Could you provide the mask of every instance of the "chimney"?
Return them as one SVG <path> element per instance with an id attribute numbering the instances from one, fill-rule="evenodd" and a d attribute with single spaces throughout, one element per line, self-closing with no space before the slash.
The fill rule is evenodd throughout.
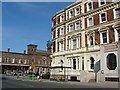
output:
<path id="1" fill-rule="evenodd" d="M 24 54 L 26 54 L 26 50 L 24 50 Z"/>
<path id="2" fill-rule="evenodd" d="M 8 48 L 8 52 L 10 52 L 10 48 Z"/>

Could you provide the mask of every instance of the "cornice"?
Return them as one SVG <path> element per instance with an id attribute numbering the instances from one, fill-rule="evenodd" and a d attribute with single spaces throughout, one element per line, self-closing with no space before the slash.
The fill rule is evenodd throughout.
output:
<path id="1" fill-rule="evenodd" d="M 53 57 L 61 56 L 66 55 L 67 56 L 68 55 L 79 54 L 86 53 L 97 52 L 101 50 L 99 49 L 95 49 L 97 50 L 93 50 L 87 51 L 88 50 L 84 51 L 74 52 L 71 52 L 71 54 L 69 49 L 67 53 L 63 53 L 63 55 L 61 51 L 61 54 L 57 55 L 53 55 Z M 57 53 L 56 51 L 55 53 Z"/>

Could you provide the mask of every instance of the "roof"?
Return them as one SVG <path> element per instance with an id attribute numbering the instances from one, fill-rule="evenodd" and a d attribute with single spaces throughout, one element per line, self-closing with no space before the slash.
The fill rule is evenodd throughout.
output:
<path id="1" fill-rule="evenodd" d="M 14 52 L 12 52 L 0 51 L 1 53 L 5 53 L 16 54 L 27 55 L 29 54 L 20 53 Z"/>
<path id="2" fill-rule="evenodd" d="M 38 46 L 34 44 L 28 44 L 30 45 L 26 45 L 29 46 Z"/>
<path id="3" fill-rule="evenodd" d="M 37 53 L 49 54 L 51 54 L 51 52 L 49 51 L 40 50 L 36 50 Z"/>

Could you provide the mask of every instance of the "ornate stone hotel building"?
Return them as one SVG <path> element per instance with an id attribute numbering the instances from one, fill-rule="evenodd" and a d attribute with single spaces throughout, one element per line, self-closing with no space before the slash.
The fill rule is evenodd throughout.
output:
<path id="1" fill-rule="evenodd" d="M 9 51 L 0 51 L 0 64 L 2 67 L 2 73 L 12 74 L 10 73 L 14 72 L 21 72 L 28 73 L 30 72 L 35 73 L 39 72 L 39 74 L 44 74 L 42 75 L 48 74 L 50 73 L 50 69 L 49 68 L 51 65 L 51 56 L 50 58 L 51 52 L 49 51 L 37 50 L 37 45 L 32 44 L 28 44 L 30 45 L 27 45 L 28 48 L 27 53 L 25 49 L 24 52 L 25 53 L 21 53 L 11 52 L 9 47 L 8 50 Z"/>
<path id="2" fill-rule="evenodd" d="M 51 70 L 51 79 L 57 77 L 64 76 L 65 79 L 70 80 L 78 80 L 81 82 L 89 82 L 94 80 L 98 82 L 103 81 L 120 81 L 119 76 L 120 68 L 119 64 L 120 56 L 120 42 L 119 44 L 120 38 L 120 1 L 104 0 L 94 0 L 96 1 L 88 0 L 90 1 L 87 0 L 83 1 L 77 1 L 71 5 L 60 11 L 55 14 L 52 18 L 53 25 L 52 28 L 52 39 L 53 43 L 52 52 L 53 52 L 52 59 L 52 64 L 51 62 L 52 67 L 56 67 Z"/>

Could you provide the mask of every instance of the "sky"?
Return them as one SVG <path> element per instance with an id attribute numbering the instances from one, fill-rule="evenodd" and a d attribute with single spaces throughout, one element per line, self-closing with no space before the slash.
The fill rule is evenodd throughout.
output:
<path id="1" fill-rule="evenodd" d="M 38 49 L 41 50 L 47 50 L 46 43 L 47 45 L 47 41 L 52 39 L 51 33 L 52 23 L 52 16 L 59 11 L 72 4 L 74 2 L 2 2 L 2 40 L 2 51 L 7 51 L 8 48 L 11 48 L 11 52 L 16 52 L 23 53 L 23 50 L 27 50 L 27 45 L 29 44 L 33 44 L 38 45 Z"/>

